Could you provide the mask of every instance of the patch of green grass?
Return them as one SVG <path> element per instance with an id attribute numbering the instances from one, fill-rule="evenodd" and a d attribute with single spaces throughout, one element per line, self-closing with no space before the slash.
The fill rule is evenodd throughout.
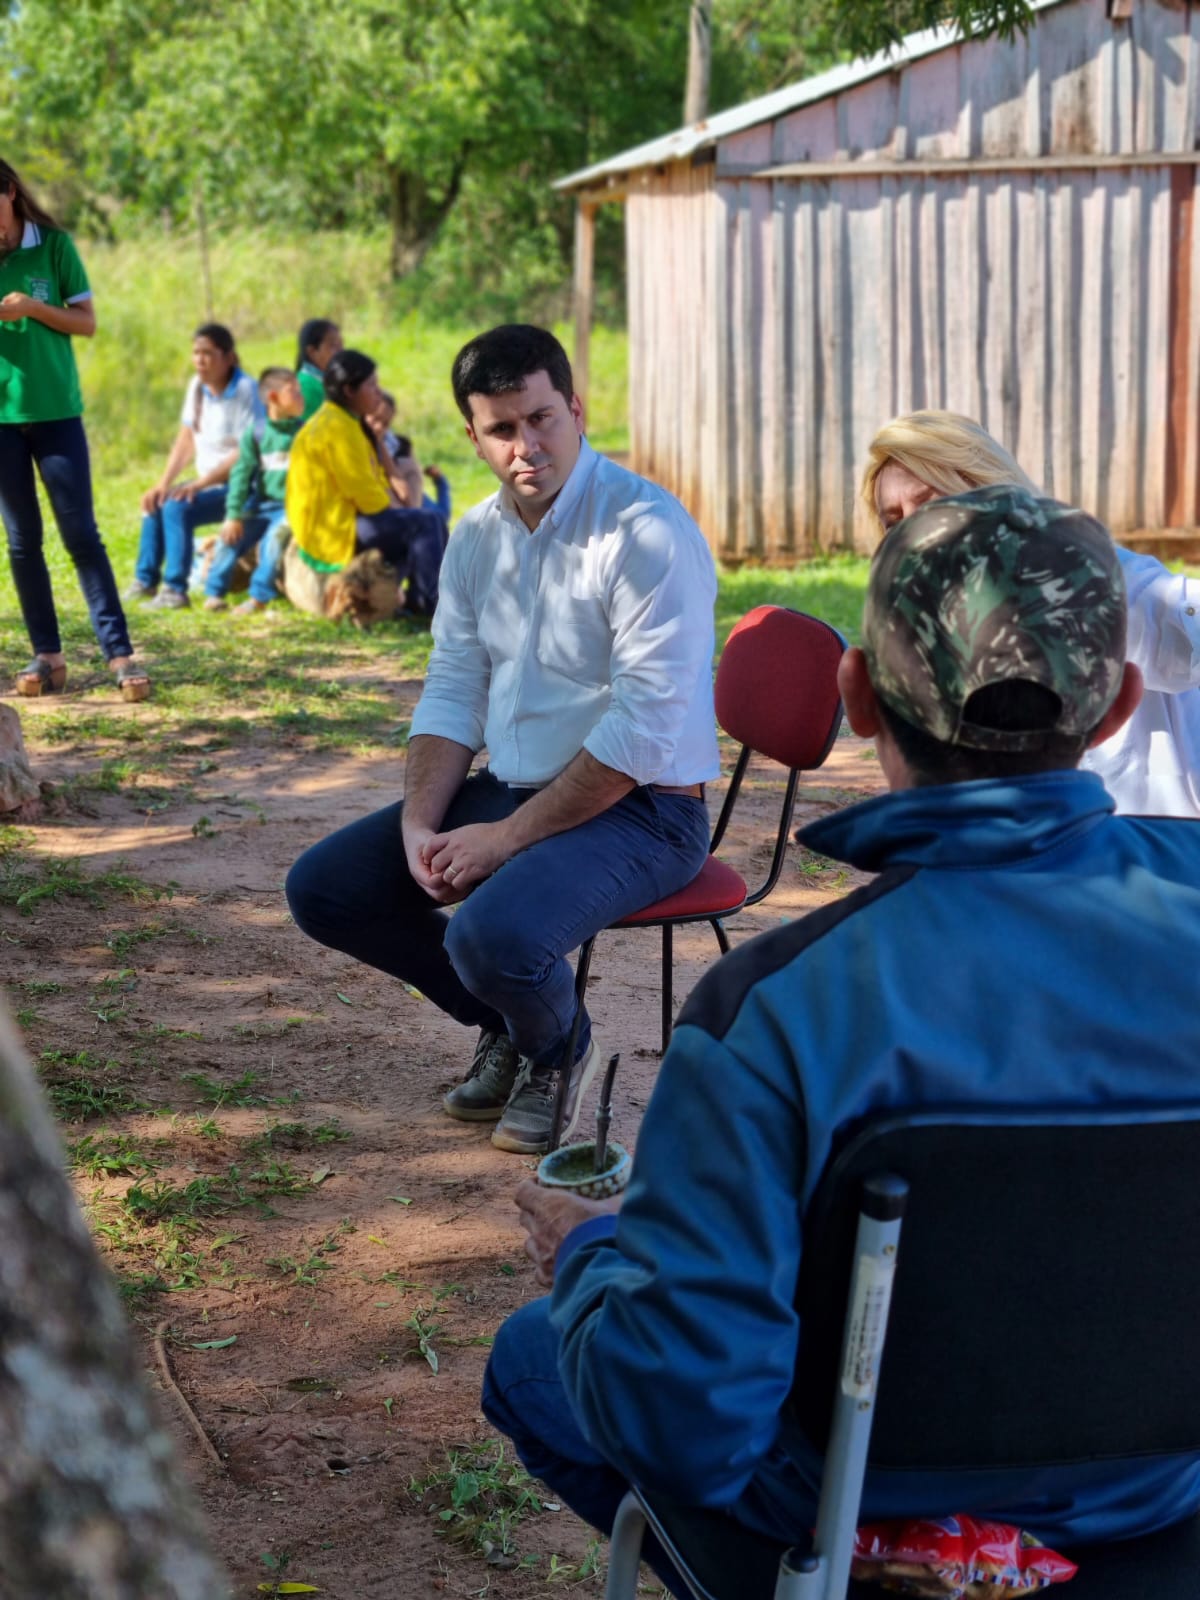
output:
<path id="1" fill-rule="evenodd" d="M 837 889 L 844 887 L 849 881 L 848 874 L 841 863 L 825 857 L 800 846 L 795 857 L 796 865 L 801 874 L 812 881 L 819 882 L 822 888 Z"/>
<path id="2" fill-rule="evenodd" d="M 151 1226 L 168 1220 L 192 1222 L 226 1214 L 245 1202 L 243 1194 L 220 1180 L 209 1177 L 198 1177 L 181 1186 L 165 1180 L 132 1184 L 119 1203 L 123 1210 L 141 1226 Z"/>
<path id="3" fill-rule="evenodd" d="M 277 1023 L 269 1022 L 245 1023 L 235 1025 L 233 1031 L 238 1038 L 245 1040 L 256 1040 L 283 1037 L 288 1033 L 303 1026 L 306 1019 L 297 1017 L 289 1017 Z"/>
<path id="4" fill-rule="evenodd" d="M 840 554 L 819 558 L 789 569 L 744 566 L 736 570 L 720 569 L 716 616 L 718 653 L 734 623 L 750 609 L 763 604 L 783 605 L 817 616 L 839 630 L 852 644 L 858 641 L 869 563 L 866 557 Z"/>
<path id="5" fill-rule="evenodd" d="M 246 1182 L 255 1185 L 261 1192 L 273 1195 L 288 1195 L 311 1192 L 312 1184 L 307 1176 L 298 1172 L 287 1162 L 281 1163 L 271 1160 L 262 1168 L 247 1174 Z"/>
<path id="6" fill-rule="evenodd" d="M 434 1374 L 439 1372 L 439 1360 L 433 1341 L 436 1335 L 441 1331 L 442 1325 L 431 1320 L 432 1308 L 418 1308 L 405 1321 L 401 1326 L 414 1334 L 415 1346 L 405 1354 L 421 1356 L 425 1360 Z"/>
<path id="7" fill-rule="evenodd" d="M 17 1010 L 15 1017 L 18 1026 L 22 1028 L 29 1028 L 38 1024 L 44 1020 L 42 1016 L 35 1008 L 25 1007 Z"/>
<path id="8" fill-rule="evenodd" d="M 515 1565 L 518 1552 L 516 1529 L 522 1519 L 543 1509 L 535 1483 L 518 1461 L 507 1458 L 503 1441 L 466 1445 L 448 1450 L 444 1461 L 424 1476 L 410 1480 L 409 1490 L 439 1523 L 439 1533 L 495 1564 Z"/>
<path id="9" fill-rule="evenodd" d="M 334 1119 L 313 1125 L 296 1121 L 271 1123 L 261 1132 L 246 1141 L 245 1148 L 252 1155 L 277 1147 L 298 1151 L 349 1140 L 351 1135 Z"/>
<path id="10" fill-rule="evenodd" d="M 138 928 L 119 931 L 106 940 L 106 946 L 121 963 L 127 962 L 132 952 L 140 945 L 166 936 L 169 930 L 160 922 L 153 921 Z"/>
<path id="11" fill-rule="evenodd" d="M 174 886 L 153 887 L 125 869 L 122 863 L 98 873 L 89 873 L 77 858 L 37 857 L 15 852 L 0 856 L 0 904 L 9 904 L 27 915 L 43 901 L 70 898 L 81 899 L 94 906 L 101 906 L 110 898 L 122 898 L 144 903 L 172 897 Z"/>
<path id="12" fill-rule="evenodd" d="M 325 1259 L 327 1253 L 336 1248 L 327 1242 L 309 1251 L 303 1257 L 284 1254 L 266 1258 L 265 1265 L 281 1277 L 297 1285 L 316 1286 L 318 1282 L 318 1274 L 332 1270 L 333 1264 Z"/>
<path id="13" fill-rule="evenodd" d="M 100 1177 L 149 1175 L 156 1171 L 161 1163 L 158 1157 L 149 1153 L 133 1139 L 125 1135 L 112 1135 L 103 1130 L 99 1133 L 86 1135 L 68 1145 L 68 1157 L 71 1170 L 93 1178 Z"/>
<path id="14" fill-rule="evenodd" d="M 123 1112 L 143 1109 L 143 1103 L 137 1099 L 127 1087 L 121 1085 L 101 1084 L 85 1077 L 67 1077 L 44 1083 L 45 1092 L 56 1114 L 65 1121 L 80 1121 L 95 1116 L 114 1115 Z"/>
<path id="15" fill-rule="evenodd" d="M 55 980 L 27 980 L 20 985 L 26 994 L 32 997 L 48 996 L 63 993 L 66 986 Z"/>
<path id="16" fill-rule="evenodd" d="M 223 1084 L 198 1071 L 185 1073 L 182 1080 L 196 1089 L 200 1103 L 220 1107 L 225 1106 L 244 1107 L 267 1104 L 267 1098 L 256 1090 L 255 1086 L 259 1080 L 259 1074 L 250 1069 L 229 1083 Z"/>

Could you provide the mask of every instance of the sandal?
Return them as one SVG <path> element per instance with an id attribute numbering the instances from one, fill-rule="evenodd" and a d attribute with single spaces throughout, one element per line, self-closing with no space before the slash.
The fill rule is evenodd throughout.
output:
<path id="1" fill-rule="evenodd" d="M 151 681 L 145 668 L 128 661 L 115 670 L 114 677 L 124 700 L 130 703 L 141 702 L 148 698 L 151 692 Z"/>
<path id="2" fill-rule="evenodd" d="M 66 664 L 52 665 L 41 657 L 35 657 L 26 668 L 20 670 L 16 676 L 16 687 L 18 694 L 27 697 L 38 697 L 43 694 L 62 693 L 65 687 L 67 676 Z"/>

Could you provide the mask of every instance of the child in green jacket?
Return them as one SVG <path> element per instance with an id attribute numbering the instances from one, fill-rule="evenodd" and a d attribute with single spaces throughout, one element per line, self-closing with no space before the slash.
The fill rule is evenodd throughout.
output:
<path id="1" fill-rule="evenodd" d="M 250 588 L 251 601 L 238 610 L 260 610 L 278 594 L 274 581 L 278 558 L 279 531 L 284 515 L 284 491 L 292 443 L 303 422 L 305 402 L 296 374 L 284 367 L 268 367 L 261 375 L 258 388 L 268 416 L 245 429 L 241 438 L 238 457 L 229 477 L 225 520 L 205 580 L 205 611 L 227 610 L 226 597 L 237 560 L 257 545 L 260 553 Z"/>

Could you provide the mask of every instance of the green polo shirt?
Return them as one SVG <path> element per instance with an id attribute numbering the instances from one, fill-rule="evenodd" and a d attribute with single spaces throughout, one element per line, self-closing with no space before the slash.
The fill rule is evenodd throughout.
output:
<path id="1" fill-rule="evenodd" d="M 301 420 L 305 422 L 324 404 L 326 397 L 322 372 L 312 362 L 304 361 L 297 374 L 300 387 L 305 403 L 305 408 Z"/>
<path id="2" fill-rule="evenodd" d="M 80 416 L 84 407 L 70 336 L 50 329 L 33 318 L 26 317 L 14 322 L 0 322 L 0 425 L 51 421 Z M 71 238 L 64 232 L 27 225 L 22 245 L 0 260 L 0 298 L 16 291 L 59 308 L 86 298 L 91 293 L 86 273 Z"/>

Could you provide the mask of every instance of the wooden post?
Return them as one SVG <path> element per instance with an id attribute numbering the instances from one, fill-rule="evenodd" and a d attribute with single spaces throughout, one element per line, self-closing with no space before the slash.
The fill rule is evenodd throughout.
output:
<path id="1" fill-rule="evenodd" d="M 580 200 L 577 206 L 575 230 L 574 296 L 575 341 L 573 371 L 576 392 L 586 406 L 589 377 L 589 349 L 593 310 L 594 266 L 595 204 Z"/>
<path id="2" fill-rule="evenodd" d="M 708 114 L 711 56 L 711 35 L 713 0 L 693 0 L 690 6 L 688 62 L 683 121 L 686 126 L 705 120 Z"/>
<path id="3" fill-rule="evenodd" d="M 213 291 L 207 219 L 202 180 L 198 180 L 195 191 L 199 246 L 203 278 L 207 321 L 212 322 L 214 318 Z"/>

